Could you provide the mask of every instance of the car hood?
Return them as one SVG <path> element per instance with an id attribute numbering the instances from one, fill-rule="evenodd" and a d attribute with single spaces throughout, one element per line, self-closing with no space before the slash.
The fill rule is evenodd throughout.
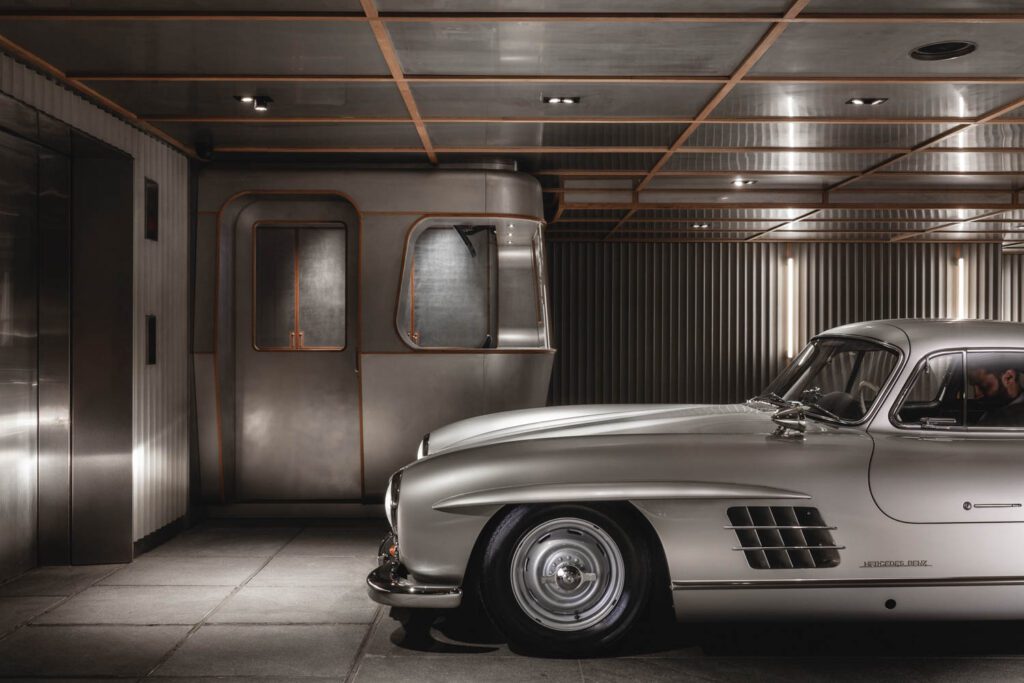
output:
<path id="1" fill-rule="evenodd" d="M 429 436 L 429 457 L 469 449 L 516 441 L 606 435 L 649 434 L 770 434 L 777 426 L 770 420 L 775 409 L 760 403 L 730 405 L 606 405 L 568 406 L 512 411 L 481 416 L 456 422 L 431 432 Z M 829 427 L 812 420 L 808 424 L 808 431 L 826 431 Z"/>

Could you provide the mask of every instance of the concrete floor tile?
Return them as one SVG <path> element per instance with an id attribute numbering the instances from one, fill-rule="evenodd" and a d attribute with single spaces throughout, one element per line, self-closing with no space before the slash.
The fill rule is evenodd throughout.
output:
<path id="1" fill-rule="evenodd" d="M 59 602 L 62 598 L 58 596 L 30 596 L 28 597 L 16 597 L 0 598 L 0 636 L 5 634 L 30 620 Z"/>
<path id="2" fill-rule="evenodd" d="M 187 531 L 147 553 L 144 557 L 255 557 L 268 558 L 285 546 L 299 532 L 299 528 L 283 527 L 243 527 L 239 528 L 202 526 Z"/>
<path id="3" fill-rule="evenodd" d="M 157 626 L 153 627 L 107 626 L 26 626 L 0 642 L 0 676 L 141 676 L 150 670 L 188 631 L 188 627 Z"/>
<path id="4" fill-rule="evenodd" d="M 376 562 L 370 558 L 298 556 L 277 556 L 251 580 L 249 585 L 256 586 L 342 586 L 365 585 L 366 575 L 376 566 Z"/>
<path id="5" fill-rule="evenodd" d="M 281 551 L 280 556 L 323 556 L 375 558 L 381 540 L 386 533 L 386 524 L 372 528 L 314 527 L 304 530 Z"/>
<path id="6" fill-rule="evenodd" d="M 178 586 L 182 585 L 203 586 L 236 586 L 254 574 L 266 562 L 265 558 L 237 557 L 233 558 L 217 557 L 199 557 L 193 558 L 168 556 L 164 557 L 145 555 L 131 564 L 125 566 L 102 581 L 101 585 L 125 585 Z"/>
<path id="7" fill-rule="evenodd" d="M 80 566 L 53 566 L 36 568 L 0 586 L 0 597 L 29 596 L 68 596 L 80 591 L 96 582 L 116 569 L 128 565 L 82 565 Z"/>
<path id="8" fill-rule="evenodd" d="M 404 658 L 382 657 L 368 655 L 362 661 L 354 680 L 363 683 L 381 682 L 398 683 L 406 681 L 420 683 L 476 683 L 483 681 L 494 683 L 551 680 L 560 683 L 570 683 L 581 680 L 579 663 L 574 660 L 540 659 L 521 657 L 486 657 L 482 658 L 441 656 L 424 658 L 412 664 Z"/>
<path id="9" fill-rule="evenodd" d="M 272 587 L 246 586 L 233 596 L 210 617 L 209 623 L 287 624 L 311 623 L 329 624 L 354 623 L 367 624 L 372 622 L 378 610 L 378 605 L 370 600 L 363 585 L 348 586 L 306 586 Z"/>
<path id="10" fill-rule="evenodd" d="M 307 625 L 271 626 L 245 626 L 205 625 L 194 634 L 154 673 L 161 676 L 277 676 L 344 677 L 351 667 L 367 627 L 351 625 L 312 626 Z"/>
<path id="11" fill-rule="evenodd" d="M 232 587 L 179 586 L 92 586 L 33 623 L 42 624 L 126 624 L 143 625 L 178 624 L 191 625 L 199 622 L 230 594 Z"/>

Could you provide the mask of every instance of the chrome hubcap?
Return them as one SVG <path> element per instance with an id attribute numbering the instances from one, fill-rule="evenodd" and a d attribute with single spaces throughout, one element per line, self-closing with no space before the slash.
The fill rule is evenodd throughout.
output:
<path id="1" fill-rule="evenodd" d="M 621 552 L 609 534 L 593 523 L 577 518 L 560 518 L 548 521 L 530 530 L 521 539 L 513 552 L 511 579 L 514 597 L 522 610 L 531 618 L 546 627 L 562 631 L 576 631 L 585 629 L 604 619 L 622 597 L 625 570 Z"/>

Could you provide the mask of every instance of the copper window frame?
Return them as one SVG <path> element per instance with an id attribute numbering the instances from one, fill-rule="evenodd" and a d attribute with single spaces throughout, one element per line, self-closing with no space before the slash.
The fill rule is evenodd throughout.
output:
<path id="1" fill-rule="evenodd" d="M 348 277 L 349 242 L 348 224 L 342 221 L 301 221 L 270 220 L 254 222 L 251 227 L 250 242 L 251 252 L 250 271 L 251 317 L 250 323 L 251 343 L 254 351 L 272 353 L 331 352 L 344 352 L 349 346 L 348 328 L 349 296 Z M 314 229 L 342 230 L 345 234 L 345 306 L 344 343 L 340 346 L 307 346 L 303 344 L 303 333 L 300 322 L 299 253 L 298 247 L 299 231 L 304 228 Z M 293 233 L 293 289 L 294 303 L 293 324 L 290 333 L 291 347 L 262 347 L 257 343 L 256 332 L 256 291 L 256 240 L 257 230 L 262 228 L 273 229 L 290 229 Z"/>
<path id="2" fill-rule="evenodd" d="M 398 285 L 394 309 L 394 329 L 404 345 L 415 353 L 496 354 L 556 354 L 551 335 L 550 320 L 543 320 L 543 308 L 536 296 L 547 295 L 537 285 L 538 270 L 536 259 L 534 263 L 534 286 L 539 319 L 544 325 L 546 346 L 538 347 L 508 347 L 484 348 L 441 346 L 432 347 L 420 346 L 409 337 L 409 330 L 404 329 L 400 313 L 406 279 L 407 265 L 411 283 L 414 271 L 414 259 L 413 238 L 421 224 L 430 220 L 463 219 L 470 219 L 482 221 L 522 220 L 536 223 L 542 248 L 546 247 L 546 222 L 541 218 L 523 214 L 472 212 L 423 213 L 412 222 L 406 232 L 398 278 Z M 410 308 L 415 302 L 410 296 Z M 542 274 L 546 278 L 546 268 Z"/>

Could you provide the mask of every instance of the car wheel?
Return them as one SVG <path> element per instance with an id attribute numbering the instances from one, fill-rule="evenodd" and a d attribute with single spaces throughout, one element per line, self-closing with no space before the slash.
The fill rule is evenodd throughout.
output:
<path id="1" fill-rule="evenodd" d="M 532 652 L 578 656 L 609 648 L 624 636 L 644 611 L 649 597 L 652 570 L 647 536 L 628 515 L 616 514 L 611 506 L 560 505 L 543 507 L 516 507 L 497 524 L 484 549 L 479 585 L 485 609 L 513 646 Z"/>

